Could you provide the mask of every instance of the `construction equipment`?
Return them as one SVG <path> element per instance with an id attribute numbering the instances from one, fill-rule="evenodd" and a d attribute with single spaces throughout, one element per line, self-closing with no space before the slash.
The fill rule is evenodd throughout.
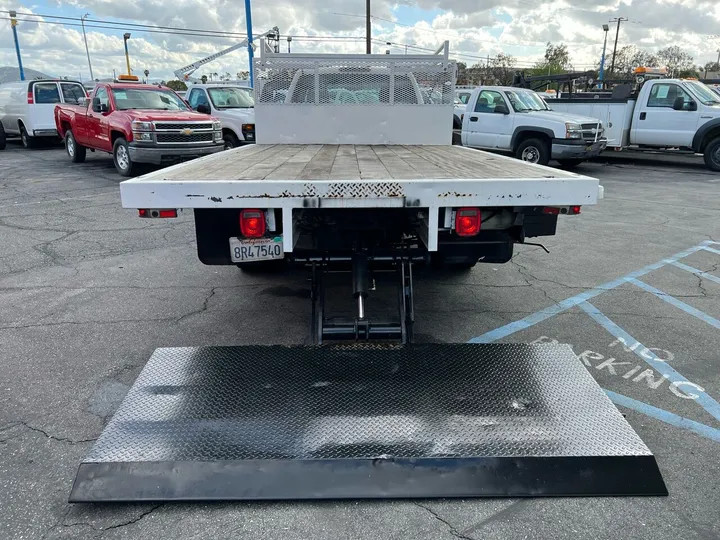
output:
<path id="1" fill-rule="evenodd" d="M 177 70 L 174 73 L 177 79 L 182 81 L 199 83 L 202 80 L 192 77 L 192 73 L 202 66 L 234 51 L 244 47 L 249 43 L 247 38 L 241 42 L 204 58 L 200 60 Z M 252 39 L 264 41 L 266 47 L 270 41 L 275 43 L 271 50 L 274 52 L 279 52 L 279 43 L 280 35 L 278 27 L 276 25 L 272 30 L 256 36 Z"/>
<path id="2" fill-rule="evenodd" d="M 578 214 L 580 204 L 594 204 L 600 195 L 598 180 L 450 145 L 455 69 L 446 44 L 437 55 L 299 55 L 265 54 L 255 60 L 257 143 L 121 183 L 122 203 L 146 216 L 164 218 L 161 208 L 192 208 L 195 215 L 198 256 L 206 265 L 233 264 L 260 272 L 275 264 L 297 266 L 310 271 L 311 346 L 258 346 L 157 349 L 79 469 L 70 498 L 72 502 L 111 501 L 590 495 L 658 495 L 667 493 L 655 459 L 566 344 L 413 344 L 412 323 L 417 315 L 413 277 L 433 260 L 440 271 L 481 262 L 508 262 L 514 245 L 531 236 L 554 234 L 558 215 Z M 331 317 L 329 302 L 345 299 L 350 317 Z M 332 279 L 344 277 L 347 296 L 325 293 Z M 395 315 L 384 318 L 370 312 L 385 301 Z M 383 276 L 392 276 L 393 293 L 383 294 Z"/>

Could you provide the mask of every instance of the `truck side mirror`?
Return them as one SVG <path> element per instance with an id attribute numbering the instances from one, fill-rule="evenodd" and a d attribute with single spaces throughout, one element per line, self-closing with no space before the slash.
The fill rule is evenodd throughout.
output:
<path id="1" fill-rule="evenodd" d="M 101 106 L 99 98 L 95 97 L 92 100 L 92 108 L 93 112 L 101 112 Z"/>
<path id="2" fill-rule="evenodd" d="M 207 114 L 209 115 L 211 112 L 209 105 L 204 104 L 199 104 L 196 109 L 198 113 Z"/>
<path id="3" fill-rule="evenodd" d="M 675 97 L 673 104 L 673 109 L 679 111 L 685 110 L 688 111 L 697 111 L 697 103 L 693 100 L 686 102 L 682 96 Z"/>
<path id="4" fill-rule="evenodd" d="M 500 102 L 495 105 L 494 113 L 501 114 L 507 115 L 510 114 L 507 105 L 504 103 L 500 103 Z"/>

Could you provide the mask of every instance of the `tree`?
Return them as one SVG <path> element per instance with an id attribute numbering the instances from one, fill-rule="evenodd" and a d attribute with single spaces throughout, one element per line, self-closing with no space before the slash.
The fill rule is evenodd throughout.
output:
<path id="1" fill-rule="evenodd" d="M 658 59 L 666 66 L 671 77 L 676 76 L 682 76 L 681 73 L 694 73 L 695 71 L 693 60 L 693 56 L 682 49 L 679 46 L 673 45 L 660 50 L 657 54 Z"/>
<path id="2" fill-rule="evenodd" d="M 615 56 L 614 69 L 614 73 L 610 74 L 609 67 L 613 65 L 612 58 L 612 52 L 607 56 L 605 62 L 605 79 L 617 79 L 630 78 L 636 68 L 641 66 L 652 67 L 658 67 L 661 63 L 657 56 L 639 49 L 632 45 L 627 45 L 618 50 Z"/>
<path id="3" fill-rule="evenodd" d="M 546 45 L 546 51 L 543 60 L 538 61 L 528 72 L 531 75 L 544 75 L 559 74 L 573 71 L 573 67 L 571 63 L 568 50 L 566 44 L 554 45 L 549 42 Z"/>
<path id="4" fill-rule="evenodd" d="M 708 72 L 712 73 L 716 73 L 720 72 L 720 62 L 708 62 L 702 67 L 698 67 L 698 71 L 702 72 L 704 77 L 707 78 Z"/>
<path id="5" fill-rule="evenodd" d="M 206 84 L 208 79 L 207 75 L 202 75 L 201 78 L 201 82 L 204 84 Z"/>
<path id="6" fill-rule="evenodd" d="M 169 88 L 175 91 L 185 91 L 187 90 L 187 86 L 185 82 L 178 80 L 169 80 L 165 85 Z"/>
<path id="7" fill-rule="evenodd" d="M 461 85 L 465 85 L 469 84 L 467 77 L 467 65 L 462 62 L 457 62 L 457 71 L 456 84 Z"/>
<path id="8" fill-rule="evenodd" d="M 490 61 L 486 71 L 490 81 L 500 85 L 510 85 L 512 82 L 515 69 L 516 60 L 513 56 L 502 53 L 498 53 L 496 57 L 490 59 Z"/>

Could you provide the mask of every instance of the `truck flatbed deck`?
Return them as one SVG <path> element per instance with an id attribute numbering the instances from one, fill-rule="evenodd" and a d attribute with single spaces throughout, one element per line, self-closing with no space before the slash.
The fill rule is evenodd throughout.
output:
<path id="1" fill-rule="evenodd" d="M 246 200 L 241 206 L 236 199 L 263 198 L 263 204 L 278 207 L 285 204 L 269 204 L 268 198 L 344 198 L 346 207 L 354 206 L 352 199 L 411 197 L 412 203 L 404 206 L 450 206 L 454 204 L 483 205 L 503 203 L 559 205 L 596 203 L 599 191 L 598 180 L 565 171 L 538 166 L 502 156 L 455 146 L 383 145 L 289 145 L 259 144 L 239 148 L 154 172 L 122 183 L 121 190 L 123 206 L 133 208 L 147 207 L 212 208 L 247 206 L 255 203 Z"/>

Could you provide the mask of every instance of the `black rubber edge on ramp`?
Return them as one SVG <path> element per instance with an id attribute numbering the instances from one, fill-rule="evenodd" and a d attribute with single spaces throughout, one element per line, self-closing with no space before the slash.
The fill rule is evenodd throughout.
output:
<path id="1" fill-rule="evenodd" d="M 567 345 L 546 344 L 362 345 L 311 347 L 255 346 L 157 349 L 80 467 L 69 500 L 73 502 L 449 497 L 644 495 L 668 494 L 654 457 Z"/>

